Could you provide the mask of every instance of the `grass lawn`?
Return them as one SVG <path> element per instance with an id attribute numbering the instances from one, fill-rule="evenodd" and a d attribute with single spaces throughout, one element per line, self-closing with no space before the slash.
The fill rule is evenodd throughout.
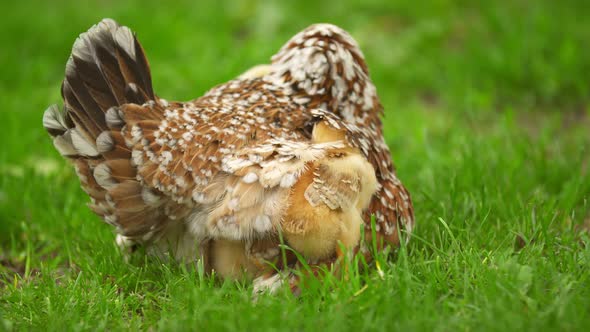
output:
<path id="1" fill-rule="evenodd" d="M 2 5 L 4 14 L 0 24 L 0 248 L 0 330 L 243 330 L 356 330 L 586 330 L 590 325 L 590 178 L 590 47 L 589 1 L 517 0 L 485 1 L 401 1 L 383 0 L 319 2 L 245 1 L 240 3 L 193 1 L 166 2 L 149 0 L 76 2 L 22 0 Z M 85 208 L 86 198 L 71 167 L 56 153 L 40 121 L 45 107 L 60 100 L 60 87 L 66 60 L 75 37 L 103 17 L 112 17 L 136 30 L 151 63 L 155 90 L 164 98 L 187 100 L 267 59 L 294 33 L 314 22 L 332 22 L 348 30 L 360 43 L 386 111 L 385 131 L 400 177 L 412 194 L 418 223 L 413 238 L 378 272 L 374 269 L 357 272 L 347 281 L 330 278 L 323 284 L 311 282 L 298 299 L 285 292 L 251 303 L 251 285 L 217 281 L 201 274 L 198 270 L 136 256 L 127 264 L 115 246 L 113 230 Z"/>

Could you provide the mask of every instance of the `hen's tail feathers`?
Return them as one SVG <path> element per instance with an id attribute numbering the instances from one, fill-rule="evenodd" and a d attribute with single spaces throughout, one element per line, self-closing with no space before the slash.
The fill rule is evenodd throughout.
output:
<path id="1" fill-rule="evenodd" d="M 160 227 L 164 226 L 167 219 L 157 192 L 144 188 L 137 179 L 137 170 L 132 161 L 131 145 L 125 139 L 125 131 L 139 121 L 161 120 L 162 114 L 159 101 L 153 93 L 149 68 L 142 48 L 129 28 L 120 26 L 113 20 L 105 19 L 81 35 L 74 44 L 71 55 L 66 66 L 65 78 L 62 85 L 62 94 L 64 101 L 64 113 L 55 105 L 49 107 L 43 115 L 43 125 L 53 138 L 56 149 L 65 157 L 69 158 L 74 165 L 83 189 L 91 198 L 90 208 L 108 223 L 117 227 L 117 231 L 124 236 L 146 240 Z"/>
<path id="2" fill-rule="evenodd" d="M 69 157 L 80 156 L 93 157 L 98 156 L 95 142 L 100 133 L 109 129 L 105 115 L 111 107 L 131 103 L 142 104 L 156 98 L 153 92 L 149 66 L 143 50 L 132 31 L 110 19 L 104 19 L 85 33 L 81 34 L 74 44 L 66 66 L 65 78 L 61 90 L 65 105 L 65 113 L 61 113 L 56 106 L 52 106 L 45 112 L 43 120 L 44 126 L 55 139 L 56 147 L 62 155 Z"/>

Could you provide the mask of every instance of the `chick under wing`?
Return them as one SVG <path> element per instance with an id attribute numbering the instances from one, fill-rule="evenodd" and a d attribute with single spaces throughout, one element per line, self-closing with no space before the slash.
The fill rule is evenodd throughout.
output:
<path id="1" fill-rule="evenodd" d="M 363 156 L 358 149 L 350 147 L 339 149 L 334 149 L 323 158 L 308 164 L 307 170 L 293 187 L 290 195 L 289 208 L 281 224 L 283 233 L 288 244 L 308 258 L 315 261 L 325 259 L 335 255 L 341 245 L 350 250 L 359 244 L 361 227 L 363 223 L 362 214 L 367 207 L 371 197 L 377 188 L 377 183 L 373 167 Z M 322 121 L 315 126 L 312 137 L 315 142 L 328 141 L 336 141 L 345 139 L 345 132 L 331 127 L 327 121 Z"/>

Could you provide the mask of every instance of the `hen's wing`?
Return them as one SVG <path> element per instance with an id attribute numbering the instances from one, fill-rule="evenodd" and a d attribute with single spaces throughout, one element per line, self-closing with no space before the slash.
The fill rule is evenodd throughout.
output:
<path id="1" fill-rule="evenodd" d="M 325 118 L 331 126 L 346 131 L 345 144 L 359 148 L 375 169 L 380 186 L 365 215 L 368 228 L 371 213 L 377 217 L 377 233 L 387 242 L 396 243 L 398 235 L 396 231 L 398 223 L 411 228 L 413 215 L 409 194 L 395 175 L 389 150 L 383 138 L 381 120 L 382 108 L 358 45 L 346 32 L 334 26 L 322 24 L 312 26 L 295 36 L 274 57 L 271 65 L 258 67 L 238 79 L 216 87 L 201 98 L 166 111 L 166 121 L 157 134 L 164 145 L 159 151 L 151 151 L 166 163 L 167 158 L 175 162 L 165 165 L 166 170 L 155 182 L 169 186 L 167 191 L 184 198 L 192 196 L 195 203 L 209 204 L 223 196 L 221 207 L 208 216 L 208 224 L 215 224 L 215 219 L 222 218 L 222 224 L 235 228 L 232 237 L 242 238 L 253 234 L 250 220 L 270 221 L 274 227 L 279 221 L 282 210 L 270 212 L 245 210 L 235 198 L 245 196 L 251 203 L 267 202 L 274 207 L 284 200 L 285 188 L 295 183 L 307 158 L 320 158 L 333 147 L 312 146 L 310 133 L 314 117 Z M 268 170 L 267 176 L 274 179 L 270 182 L 265 178 L 255 180 L 256 174 L 246 171 L 251 164 L 264 160 L 261 166 Z M 243 210 L 237 227 L 234 215 Z M 302 154 L 305 150 L 319 152 L 313 156 Z M 192 140 L 188 145 L 183 134 Z M 219 178 L 217 174 L 233 175 Z M 249 161 L 243 160 L 247 153 Z M 227 190 L 217 191 L 221 186 Z"/>

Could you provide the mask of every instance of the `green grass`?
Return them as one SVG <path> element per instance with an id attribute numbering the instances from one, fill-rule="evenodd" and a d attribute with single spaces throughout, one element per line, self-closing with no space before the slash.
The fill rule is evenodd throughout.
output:
<path id="1" fill-rule="evenodd" d="M 585 330 L 590 324 L 590 222 L 589 127 L 590 26 L 588 1 L 468 1 L 369 1 L 307 2 L 255 1 L 210 3 L 183 1 L 172 4 L 147 0 L 123 3 L 99 0 L 88 4 L 20 1 L 2 5 L 5 13 L 0 21 L 0 143 L 0 330 L 90 330 L 101 329 L 124 330 L 321 330 Z M 152 64 L 155 89 L 164 98 L 187 100 L 267 59 L 295 32 L 314 22 L 331 22 L 348 29 L 361 44 L 386 111 L 385 131 L 400 177 L 412 193 L 418 226 L 411 241 L 383 266 L 382 276 L 374 269 L 355 271 L 348 282 L 328 277 L 324 284 L 314 282 L 296 299 L 286 292 L 251 303 L 251 285 L 216 281 L 194 269 L 137 257 L 127 264 L 116 248 L 111 227 L 103 223 L 84 206 L 87 201 L 70 166 L 54 150 L 40 122 L 44 108 L 60 100 L 59 89 L 66 60 L 75 37 L 103 17 L 112 17 L 136 30 Z"/>

